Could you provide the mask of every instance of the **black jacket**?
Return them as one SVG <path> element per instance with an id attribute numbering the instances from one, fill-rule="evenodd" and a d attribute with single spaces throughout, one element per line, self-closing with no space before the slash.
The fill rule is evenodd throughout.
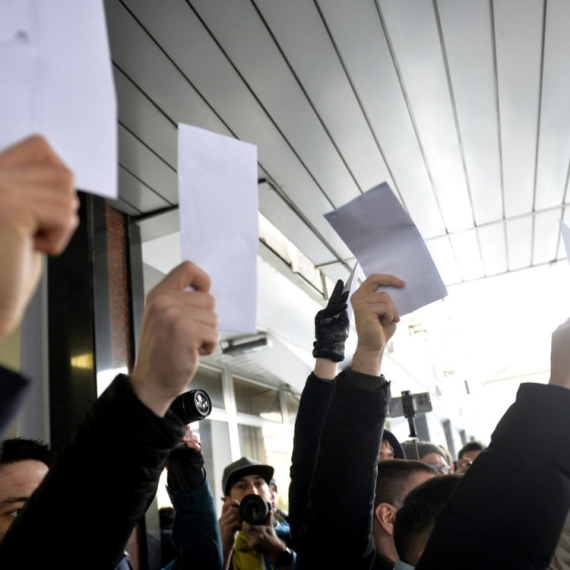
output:
<path id="1" fill-rule="evenodd" d="M 561 387 L 527 383 L 519 388 L 516 401 L 502 418 L 493 434 L 489 448 L 480 454 L 450 498 L 449 504 L 439 517 L 417 570 L 441 570 L 450 569 L 475 570 L 512 569 L 531 570 L 547 568 L 557 545 L 570 505 L 570 390 Z"/>
<path id="2" fill-rule="evenodd" d="M 373 509 L 379 452 L 390 395 L 389 383 L 382 377 L 371 376 L 351 371 L 345 371 L 338 376 L 321 432 L 317 458 L 304 524 L 299 534 L 297 570 L 308 568 L 344 568 L 352 570 L 375 567 L 376 553 L 372 533 Z"/>
<path id="3" fill-rule="evenodd" d="M 169 453 L 180 441 L 185 432 L 185 427 L 171 411 L 163 418 L 158 417 L 137 398 L 131 388 L 127 377 L 120 375 L 93 405 L 71 441 L 62 451 L 46 477 L 7 533 L 0 547 L 0 567 L 4 569 L 17 568 L 43 568 L 112 570 L 122 558 L 125 545 L 137 523 L 154 497 L 159 477 L 165 465 Z"/>

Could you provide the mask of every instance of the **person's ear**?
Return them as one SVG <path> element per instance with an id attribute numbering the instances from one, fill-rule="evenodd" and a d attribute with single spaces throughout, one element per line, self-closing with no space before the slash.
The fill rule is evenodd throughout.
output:
<path id="1" fill-rule="evenodd" d="M 393 528 L 396 514 L 397 510 L 394 506 L 387 503 L 381 503 L 376 507 L 374 515 L 376 519 L 384 531 L 391 536 L 393 536 Z"/>

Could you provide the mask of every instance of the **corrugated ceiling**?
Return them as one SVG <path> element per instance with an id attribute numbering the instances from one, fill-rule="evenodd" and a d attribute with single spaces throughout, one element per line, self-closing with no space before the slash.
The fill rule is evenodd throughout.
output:
<path id="1" fill-rule="evenodd" d="M 257 144 L 259 155 L 259 176 L 270 182 L 260 186 L 260 211 L 331 278 L 345 277 L 351 254 L 322 216 L 384 180 L 390 183 L 422 232 L 447 285 L 547 263 L 564 255 L 557 219 L 570 217 L 566 210 L 570 154 L 570 4 L 567 0 L 186 0 L 105 0 L 119 102 L 120 200 L 114 205 L 137 217 L 177 205 L 176 153 L 177 125 L 181 121 Z"/>

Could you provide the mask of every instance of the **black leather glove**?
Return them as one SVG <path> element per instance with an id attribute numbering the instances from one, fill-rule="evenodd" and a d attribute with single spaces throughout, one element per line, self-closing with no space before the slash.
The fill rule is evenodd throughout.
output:
<path id="1" fill-rule="evenodd" d="M 316 358 L 324 358 L 338 363 L 344 359 L 344 352 L 345 342 L 348 337 L 350 325 L 347 312 L 347 303 L 349 292 L 343 292 L 344 285 L 342 280 L 338 280 L 326 308 L 318 312 L 315 317 L 315 335 L 316 339 L 314 343 L 313 356 Z"/>

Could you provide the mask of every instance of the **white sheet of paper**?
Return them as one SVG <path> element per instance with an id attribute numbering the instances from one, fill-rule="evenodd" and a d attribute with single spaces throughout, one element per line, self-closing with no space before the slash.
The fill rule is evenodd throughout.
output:
<path id="1" fill-rule="evenodd" d="M 560 219 L 561 230 L 562 236 L 564 243 L 567 255 L 569 261 L 570 263 L 570 227 L 567 225 L 561 220 Z"/>
<path id="2" fill-rule="evenodd" d="M 326 218 L 354 254 L 367 277 L 375 273 L 395 275 L 407 283 L 403 289 L 389 288 L 380 288 L 379 290 L 388 292 L 401 316 L 446 296 L 447 292 L 442 280 L 424 241 L 412 220 L 394 194 L 388 184 L 382 183 L 345 205 L 325 215 Z"/>
<path id="3" fill-rule="evenodd" d="M 98 0 L 83 2 L 75 0 L 0 0 L 0 145 L 1 151 L 31 134 L 42 134 L 74 174 L 76 187 L 89 192 L 111 198 L 117 198 L 117 121 L 116 100 L 103 4 Z"/>
<path id="4" fill-rule="evenodd" d="M 220 319 L 218 330 L 227 332 L 252 333 L 256 332 L 258 225 L 257 146 L 184 124 L 179 124 L 178 139 L 178 170 L 182 257 L 194 262 L 208 273 L 212 279 L 211 293 L 216 299 L 216 312 Z"/>

